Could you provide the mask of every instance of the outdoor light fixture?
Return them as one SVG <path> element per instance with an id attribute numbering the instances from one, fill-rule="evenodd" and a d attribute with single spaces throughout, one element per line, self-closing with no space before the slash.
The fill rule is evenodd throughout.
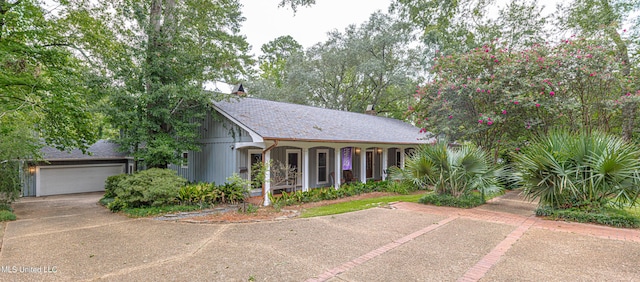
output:
<path id="1" fill-rule="evenodd" d="M 378 148 L 377 150 L 378 154 L 382 154 L 383 150 L 382 148 Z"/>
<path id="2" fill-rule="evenodd" d="M 36 170 L 36 167 L 34 166 L 29 166 L 28 170 L 30 174 L 34 174 Z"/>
<path id="3" fill-rule="evenodd" d="M 355 149 L 355 153 L 358 154 L 360 153 L 360 148 L 356 147 Z"/>

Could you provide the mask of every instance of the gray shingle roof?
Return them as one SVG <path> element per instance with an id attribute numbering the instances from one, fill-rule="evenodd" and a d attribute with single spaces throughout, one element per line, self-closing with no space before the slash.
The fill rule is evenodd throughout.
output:
<path id="1" fill-rule="evenodd" d="M 419 128 L 399 120 L 383 117 L 350 112 L 326 109 L 302 105 L 270 101 L 252 98 L 241 98 L 228 101 L 214 102 L 218 110 L 232 117 L 265 139 L 329 142 L 349 142 L 395 144 L 414 144 L 427 143 L 431 141 L 425 139 L 426 135 L 420 132 Z"/>
<path id="2" fill-rule="evenodd" d="M 60 151 L 52 147 L 47 146 L 41 149 L 42 156 L 46 160 L 80 160 L 103 159 L 125 159 L 126 154 L 117 151 L 118 145 L 107 140 L 99 140 L 87 150 L 92 154 L 90 155 L 83 154 L 80 150 L 76 149 L 70 152 L 64 151 Z"/>

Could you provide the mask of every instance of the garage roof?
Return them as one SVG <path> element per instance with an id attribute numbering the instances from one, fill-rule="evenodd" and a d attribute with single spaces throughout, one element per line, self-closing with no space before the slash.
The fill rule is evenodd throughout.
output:
<path id="1" fill-rule="evenodd" d="M 44 159 L 48 161 L 59 160 L 86 160 L 109 159 L 124 159 L 127 155 L 118 151 L 118 145 L 108 140 L 100 140 L 89 147 L 87 151 L 90 154 L 83 154 L 81 150 L 76 149 L 71 151 L 61 151 L 55 148 L 46 146 L 40 150 Z"/>

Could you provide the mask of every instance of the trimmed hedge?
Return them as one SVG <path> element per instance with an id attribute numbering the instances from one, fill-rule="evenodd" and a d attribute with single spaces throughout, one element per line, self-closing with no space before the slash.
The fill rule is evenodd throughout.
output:
<path id="1" fill-rule="evenodd" d="M 548 207 L 539 207 L 536 211 L 536 215 L 546 217 L 549 219 L 558 220 L 564 220 L 583 223 L 593 223 L 616 227 L 631 228 L 640 228 L 640 219 L 639 219 L 633 215 L 629 214 L 623 210 L 610 208 L 604 208 L 588 210 L 584 210 L 576 208 L 564 209 L 555 209 Z"/>
<path id="2" fill-rule="evenodd" d="M 439 206 L 445 206 L 463 208 L 473 208 L 484 204 L 485 202 L 481 195 L 464 195 L 457 198 L 451 195 L 431 193 L 423 196 L 419 201 L 419 203 L 432 205 Z"/>

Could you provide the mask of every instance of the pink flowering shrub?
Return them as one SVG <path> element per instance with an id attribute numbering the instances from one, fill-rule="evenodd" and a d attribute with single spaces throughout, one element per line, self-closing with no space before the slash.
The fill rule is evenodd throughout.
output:
<path id="1" fill-rule="evenodd" d="M 600 39 L 571 39 L 556 44 L 539 44 L 524 50 L 509 50 L 500 47 L 500 43 L 496 41 L 466 53 L 438 57 L 431 71 L 434 77 L 419 90 L 412 112 L 421 127 L 433 133 L 446 135 L 452 140 L 471 141 L 482 147 L 499 149 L 506 146 L 512 149 L 520 146 L 523 140 L 528 140 L 538 132 L 546 132 L 551 128 L 585 129 L 586 133 L 596 129 L 605 132 L 616 130 L 622 118 L 619 109 L 626 103 L 639 99 L 638 74 L 622 75 L 623 64 L 615 55 L 615 47 Z"/>

